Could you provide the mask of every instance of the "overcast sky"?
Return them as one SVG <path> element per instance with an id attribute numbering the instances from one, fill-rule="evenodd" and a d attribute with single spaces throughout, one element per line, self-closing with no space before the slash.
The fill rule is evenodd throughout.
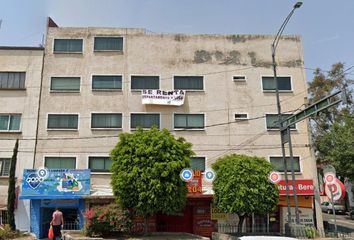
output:
<path id="1" fill-rule="evenodd" d="M 59 26 L 68 27 L 86 27 L 90 26 L 107 27 L 133 27 L 144 28 L 152 32 L 224 34 L 276 34 L 281 24 L 296 2 L 292 0 L 143 0 L 0 0 L 0 18 L 2 22 L 0 30 L 0 46 L 7 46 L 37 46 L 41 43 L 47 16 L 52 17 Z M 303 6 L 296 11 L 283 34 L 298 34 L 302 36 L 305 60 L 305 67 L 310 68 L 319 67 L 324 70 L 328 70 L 332 64 L 340 61 L 345 63 L 347 68 L 354 66 L 354 0 L 304 0 Z M 307 70 L 307 79 L 312 79 L 311 71 Z"/>

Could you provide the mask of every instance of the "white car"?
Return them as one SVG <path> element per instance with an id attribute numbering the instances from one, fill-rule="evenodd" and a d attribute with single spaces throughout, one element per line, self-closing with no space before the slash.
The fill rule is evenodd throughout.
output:
<path id="1" fill-rule="evenodd" d="M 239 240 L 298 240 L 295 238 L 279 236 L 242 236 L 244 237 L 240 237 Z"/>

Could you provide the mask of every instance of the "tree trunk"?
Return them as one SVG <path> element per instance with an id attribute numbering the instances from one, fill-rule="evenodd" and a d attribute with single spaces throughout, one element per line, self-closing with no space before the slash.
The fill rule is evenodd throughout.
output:
<path id="1" fill-rule="evenodd" d="M 148 227 L 149 223 L 149 217 L 150 216 L 146 215 L 144 217 L 144 235 L 147 235 L 149 230 L 149 225 Z"/>
<path id="2" fill-rule="evenodd" d="M 15 173 L 17 161 L 17 157 L 19 142 L 17 138 L 13 152 L 12 159 L 11 157 L 9 176 L 8 195 L 7 203 L 8 217 L 8 223 L 10 226 L 12 230 L 16 230 L 15 220 L 14 215 L 14 211 L 16 196 L 15 187 L 16 184 Z"/>
<path id="3" fill-rule="evenodd" d="M 238 233 L 242 233 L 242 229 L 245 217 L 245 215 L 238 215 L 239 219 L 238 228 Z"/>

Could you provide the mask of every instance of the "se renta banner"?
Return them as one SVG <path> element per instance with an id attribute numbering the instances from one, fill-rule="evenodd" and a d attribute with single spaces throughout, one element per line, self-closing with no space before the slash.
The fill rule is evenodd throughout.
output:
<path id="1" fill-rule="evenodd" d="M 148 89 L 150 90 L 142 90 L 142 104 L 146 104 L 165 105 L 180 106 L 184 104 L 185 94 L 185 90 L 167 90 L 169 91 L 161 90 L 152 90 Z"/>
<path id="2" fill-rule="evenodd" d="M 23 173 L 22 186 L 22 190 L 20 195 L 20 199 L 68 199 L 79 198 L 90 194 L 90 169 L 49 169 L 43 168 L 41 169 L 25 169 Z"/>

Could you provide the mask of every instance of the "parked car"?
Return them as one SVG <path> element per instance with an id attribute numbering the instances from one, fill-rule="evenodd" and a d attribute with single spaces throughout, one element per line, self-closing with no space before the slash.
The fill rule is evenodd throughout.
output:
<path id="1" fill-rule="evenodd" d="M 325 202 L 321 203 L 321 206 L 322 212 L 325 212 L 329 214 L 333 212 L 333 208 L 332 203 L 328 202 Z M 338 203 L 334 203 L 335 212 L 338 213 L 344 214 L 346 209 L 344 205 Z"/>

